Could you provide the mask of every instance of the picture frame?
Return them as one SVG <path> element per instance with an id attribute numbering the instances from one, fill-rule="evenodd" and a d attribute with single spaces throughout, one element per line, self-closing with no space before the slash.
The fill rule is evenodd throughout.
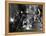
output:
<path id="1" fill-rule="evenodd" d="M 7 36 L 12 35 L 10 36 L 17 35 L 28 34 L 33 34 L 44 33 L 45 31 L 45 3 L 39 2 L 24 2 L 12 1 L 6 1 L 5 4 L 5 32 L 6 36 L 9 35 Z M 9 32 L 9 28 L 10 16 L 10 12 L 8 11 L 10 11 L 9 7 L 9 3 L 14 4 L 24 4 L 35 5 L 43 5 L 43 12 L 42 16 L 43 14 L 42 20 L 43 18 L 42 23 L 43 21 L 42 28 L 42 32 Z"/>

